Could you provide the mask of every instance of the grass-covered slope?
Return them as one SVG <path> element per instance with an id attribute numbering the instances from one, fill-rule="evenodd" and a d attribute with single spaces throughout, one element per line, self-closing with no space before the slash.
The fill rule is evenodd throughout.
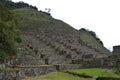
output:
<path id="1" fill-rule="evenodd" d="M 44 30 L 46 29 L 50 31 L 50 32 L 65 33 L 66 31 L 66 34 L 73 34 L 73 31 L 75 34 L 77 30 L 76 30 L 69 25 L 65 23 L 62 21 L 52 18 L 53 17 L 49 14 L 51 13 L 41 12 L 43 11 L 38 11 L 29 7 L 25 7 L 27 8 L 16 9 L 12 11 L 16 14 L 17 18 L 18 16 L 19 24 L 20 28 L 24 29 L 27 28 L 27 29 L 34 28 L 41 28 L 39 29 Z"/>
<path id="2" fill-rule="evenodd" d="M 28 28 L 33 27 L 38 27 L 39 25 L 39 27 L 43 25 L 41 24 L 48 24 L 53 22 L 53 20 L 50 15 L 40 12 L 37 11 L 37 10 L 27 7 L 26 8 L 22 8 L 13 10 L 14 12 L 18 18 L 20 22 L 20 25 L 18 26 L 23 27 L 30 27 Z"/>
<path id="3" fill-rule="evenodd" d="M 106 47 L 105 49 L 104 45 L 101 40 L 97 40 L 99 39 L 97 38 L 90 33 L 92 32 L 85 29 L 80 29 L 79 32 L 80 37 L 84 43 L 85 42 L 88 46 L 92 46 L 90 47 L 94 48 L 103 53 L 110 53 L 110 52 Z"/>

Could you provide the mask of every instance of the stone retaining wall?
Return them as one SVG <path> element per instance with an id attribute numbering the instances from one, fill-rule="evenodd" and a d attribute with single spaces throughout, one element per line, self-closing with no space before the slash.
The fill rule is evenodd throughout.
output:
<path id="1" fill-rule="evenodd" d="M 33 76 L 33 77 L 37 76 L 51 72 L 56 71 L 56 67 L 54 66 L 42 66 L 44 67 L 36 68 L 27 68 L 24 70 L 25 74 L 25 76 L 29 76 L 29 77 Z"/>
<path id="2" fill-rule="evenodd" d="M 24 71 L 20 70 L 22 71 L 0 71 L 0 80 L 20 80 L 25 77 Z"/>
<path id="3" fill-rule="evenodd" d="M 56 71 L 56 67 L 54 66 L 43 66 L 43 67 L 29 68 L 24 68 L 18 71 L 14 70 L 8 71 L 0 71 L 0 80 L 20 80 L 24 78 L 26 77 L 24 76 L 33 77 L 37 76 L 51 72 Z"/>
<path id="4" fill-rule="evenodd" d="M 82 65 L 80 64 L 67 64 L 65 65 L 55 65 L 57 70 L 61 70 L 74 69 L 78 69 L 82 67 Z"/>

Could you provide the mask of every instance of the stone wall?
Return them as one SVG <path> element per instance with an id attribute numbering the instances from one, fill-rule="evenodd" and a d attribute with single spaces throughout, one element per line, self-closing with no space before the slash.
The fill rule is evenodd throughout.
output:
<path id="1" fill-rule="evenodd" d="M 26 68 L 22 68 L 21 70 L 13 70 L 7 71 L 3 70 L 5 71 L 0 71 L 0 80 L 20 80 L 24 78 L 26 77 L 24 76 L 33 77 L 38 76 L 51 72 L 56 71 L 56 66 L 43 66 L 41 67 Z"/>
<path id="2" fill-rule="evenodd" d="M 113 53 L 120 53 L 120 45 L 118 46 L 113 46 Z"/>
<path id="3" fill-rule="evenodd" d="M 11 71 L 0 71 L 0 80 L 20 80 L 25 77 L 24 71 L 19 71 L 13 70 Z"/>
<path id="4" fill-rule="evenodd" d="M 42 66 L 44 67 L 34 68 L 28 68 L 24 70 L 25 74 L 25 76 L 32 77 L 38 76 L 49 73 L 55 71 L 56 71 L 56 67 L 54 66 Z"/>
<path id="5" fill-rule="evenodd" d="M 22 43 L 18 45 L 19 47 L 19 53 L 17 59 L 11 63 L 13 65 L 22 68 L 23 70 L 18 72 L 12 71 L 14 72 L 1 72 L 0 75 L 0 80 L 7 80 L 7 77 L 12 78 L 10 80 L 14 80 L 13 78 L 15 77 L 22 78 L 25 76 L 30 76 L 28 77 L 35 76 L 36 76 L 48 73 L 54 71 L 58 70 L 75 69 L 83 67 L 83 68 L 90 67 L 95 67 L 114 66 L 116 62 L 116 60 L 114 60 L 110 57 L 113 57 L 113 55 L 108 57 L 107 58 L 105 54 L 102 54 L 98 51 L 90 46 L 88 46 L 83 42 L 79 40 L 80 39 L 74 36 L 76 35 L 66 35 L 68 36 L 63 35 L 61 36 L 51 35 L 48 33 L 40 33 L 30 32 L 32 31 L 28 32 L 23 35 L 23 39 L 24 39 Z M 115 48 L 115 51 L 119 51 L 118 48 Z M 6 79 L 4 77 L 6 74 L 10 76 L 6 76 Z"/>
<path id="6" fill-rule="evenodd" d="M 61 65 L 55 65 L 57 70 L 61 70 L 74 69 L 78 69 L 82 67 L 82 65 L 80 64 L 63 64 Z"/>

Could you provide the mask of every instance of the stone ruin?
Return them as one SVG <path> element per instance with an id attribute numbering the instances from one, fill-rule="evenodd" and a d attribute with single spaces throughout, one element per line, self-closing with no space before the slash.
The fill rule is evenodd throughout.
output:
<path id="1" fill-rule="evenodd" d="M 58 70 L 73 69 L 84 67 L 103 67 L 114 66 L 116 62 L 116 60 L 110 57 L 116 56 L 113 54 L 120 51 L 119 49 L 120 47 L 114 47 L 114 50 L 112 55 L 109 56 L 89 46 L 82 41 L 78 35 L 71 34 L 67 35 L 60 35 L 63 33 L 59 33 L 59 36 L 48 31 L 40 30 L 38 33 L 37 30 L 34 30 L 32 31 L 23 32 L 22 38 L 23 36 L 23 42 L 19 44 L 18 45 L 19 53 L 17 58 L 13 61 L 10 64 L 18 68 L 22 68 L 22 75 L 24 75 L 20 78 L 22 78 L 25 76 L 36 76 Z M 3 78 L 1 77 L 0 77 L 1 80 Z M 20 74 L 19 76 L 21 76 Z M 20 71 L 21 73 L 21 70 Z"/>
<path id="2" fill-rule="evenodd" d="M 32 63 L 33 61 L 35 66 L 35 63 L 39 63 L 38 62 L 34 62 L 33 60 L 34 59 L 39 59 L 34 61 L 36 61 L 41 60 L 39 64 L 39 65 L 41 64 L 45 65 L 45 63 L 49 64 L 53 64 L 54 65 L 59 64 L 63 65 L 63 64 L 65 65 L 74 63 L 73 62 L 73 60 L 77 60 L 76 61 L 80 59 L 85 59 L 83 60 L 88 59 L 97 58 L 101 57 L 99 56 L 100 54 L 102 58 L 106 56 L 102 54 L 94 49 L 90 48 L 90 45 L 88 48 L 83 42 L 79 41 L 80 39 L 81 38 L 77 36 L 72 34 L 70 35 L 64 35 L 60 36 L 51 34 L 51 32 L 47 31 L 47 34 L 46 31 L 41 30 L 41 31 L 38 32 L 40 33 L 37 33 L 34 31 L 29 32 L 25 33 L 24 38 L 26 42 L 24 42 L 28 44 L 25 44 L 29 46 L 21 47 L 24 48 L 26 47 L 26 51 L 22 52 L 21 53 L 19 56 L 20 58 L 20 55 L 24 55 L 25 57 L 27 59 L 26 57 L 31 56 L 31 58 L 34 58 L 27 61 L 31 60 Z M 25 61 L 20 63 L 24 64 L 22 63 L 26 64 L 28 62 L 25 62 L 28 60 L 23 61 Z M 26 56 L 26 54 L 30 54 L 28 55 Z"/>
<path id="3" fill-rule="evenodd" d="M 116 46 L 113 46 L 113 53 L 120 53 L 120 45 Z"/>

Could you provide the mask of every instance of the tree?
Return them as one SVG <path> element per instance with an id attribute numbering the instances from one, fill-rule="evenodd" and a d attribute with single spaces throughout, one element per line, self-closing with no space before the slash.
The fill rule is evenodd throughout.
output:
<path id="1" fill-rule="evenodd" d="M 45 12 L 50 13 L 51 9 L 49 8 L 45 8 Z"/>
<path id="2" fill-rule="evenodd" d="M 50 15 L 51 8 L 50 10 L 50 8 L 45 8 L 45 14 Z"/>
<path id="3" fill-rule="evenodd" d="M 17 20 L 11 12 L 1 4 L 0 5 L 0 58 L 11 58 L 16 56 L 17 52 L 16 42 L 19 42 L 16 40 L 20 39 L 20 36 L 19 31 L 17 27 Z"/>

